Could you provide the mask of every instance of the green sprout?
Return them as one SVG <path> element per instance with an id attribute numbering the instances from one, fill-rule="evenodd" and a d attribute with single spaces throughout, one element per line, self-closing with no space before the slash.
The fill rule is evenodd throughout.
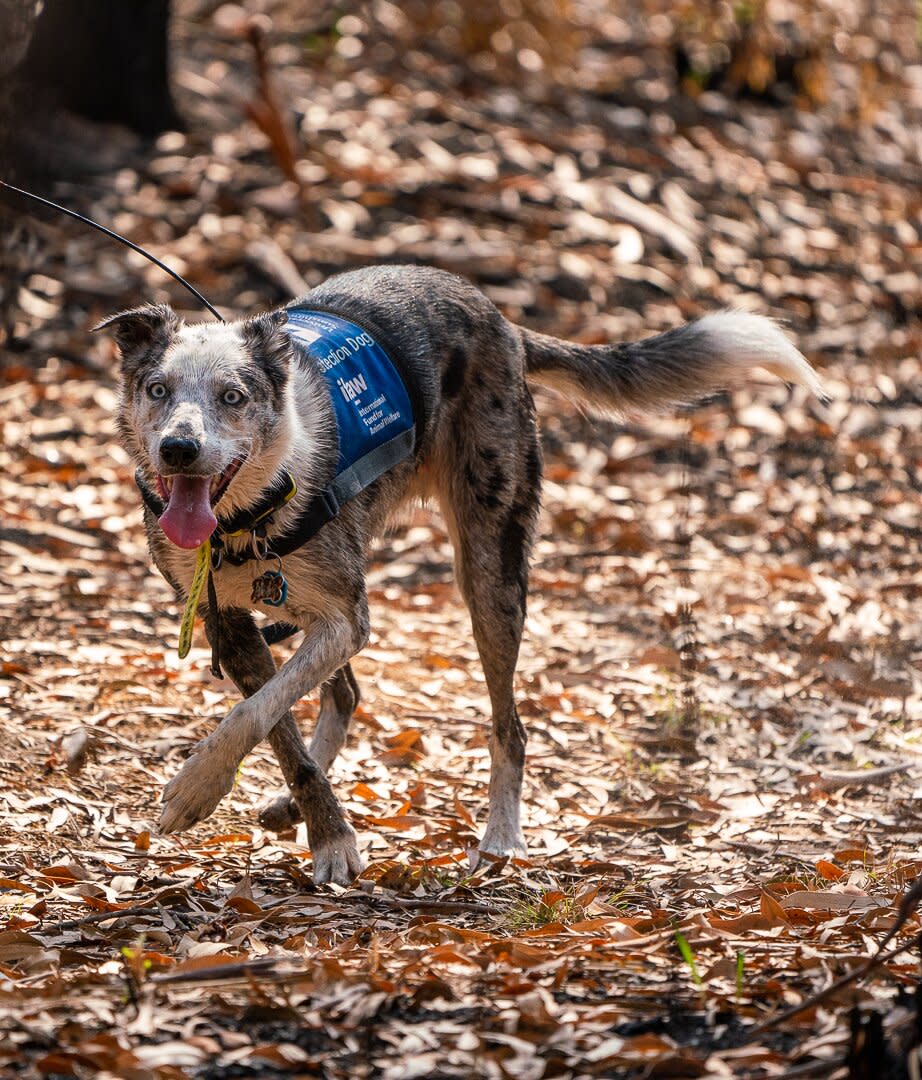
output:
<path id="1" fill-rule="evenodd" d="M 683 959 L 690 969 L 693 981 L 695 985 L 700 987 L 703 983 L 697 968 L 693 952 L 686 938 L 682 934 L 677 932 L 675 935 L 676 944 Z"/>

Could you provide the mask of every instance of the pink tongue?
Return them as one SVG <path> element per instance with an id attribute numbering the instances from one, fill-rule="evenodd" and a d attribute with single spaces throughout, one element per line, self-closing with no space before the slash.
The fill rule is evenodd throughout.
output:
<path id="1" fill-rule="evenodd" d="M 210 504 L 210 477 L 175 475 L 167 509 L 159 519 L 160 527 L 171 542 L 179 547 L 189 549 L 197 548 L 209 538 L 217 525 L 217 521 Z"/>

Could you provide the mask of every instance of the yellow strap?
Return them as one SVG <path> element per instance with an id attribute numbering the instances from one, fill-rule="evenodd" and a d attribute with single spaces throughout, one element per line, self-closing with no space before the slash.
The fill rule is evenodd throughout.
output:
<path id="1" fill-rule="evenodd" d="M 210 540 L 206 540 L 198 549 L 198 557 L 181 624 L 178 646 L 178 654 L 180 658 L 185 658 L 190 650 L 195 617 L 200 597 L 205 584 L 210 567 L 210 560 L 211 548 Z"/>

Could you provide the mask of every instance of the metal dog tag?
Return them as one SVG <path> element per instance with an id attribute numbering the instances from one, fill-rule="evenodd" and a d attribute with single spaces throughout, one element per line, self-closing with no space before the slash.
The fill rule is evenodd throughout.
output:
<path id="1" fill-rule="evenodd" d="M 270 570 L 257 577 L 252 584 L 251 600 L 253 603 L 262 602 L 270 606 L 279 607 L 286 603 L 288 592 L 288 583 L 283 574 L 279 571 Z"/>

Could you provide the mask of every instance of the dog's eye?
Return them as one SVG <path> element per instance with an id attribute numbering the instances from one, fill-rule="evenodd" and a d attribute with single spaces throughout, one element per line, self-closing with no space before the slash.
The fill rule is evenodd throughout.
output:
<path id="1" fill-rule="evenodd" d="M 161 400 L 167 396 L 167 387 L 161 382 L 153 382 L 148 386 L 147 390 L 150 397 L 155 400 Z"/>
<path id="2" fill-rule="evenodd" d="M 222 396 L 222 400 L 225 404 L 233 406 L 241 404 L 243 402 L 244 398 L 243 394 L 237 390 L 232 388 L 225 391 Z"/>

